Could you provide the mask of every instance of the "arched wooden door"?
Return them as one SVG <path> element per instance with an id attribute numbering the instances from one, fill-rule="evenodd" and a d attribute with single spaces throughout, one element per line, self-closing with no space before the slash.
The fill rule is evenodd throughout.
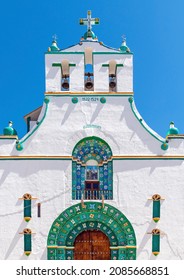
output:
<path id="1" fill-rule="evenodd" d="M 74 244 L 74 259 L 77 260 L 110 260 L 110 243 L 108 238 L 103 232 L 96 230 L 86 230 L 79 234 L 76 238 Z"/>

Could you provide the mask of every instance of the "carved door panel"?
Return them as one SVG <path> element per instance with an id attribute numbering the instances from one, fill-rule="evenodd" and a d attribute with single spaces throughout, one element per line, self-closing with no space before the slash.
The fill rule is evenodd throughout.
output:
<path id="1" fill-rule="evenodd" d="M 110 260 L 110 243 L 108 238 L 103 232 L 95 230 L 88 230 L 81 233 L 76 237 L 74 245 L 74 259 L 77 260 Z"/>

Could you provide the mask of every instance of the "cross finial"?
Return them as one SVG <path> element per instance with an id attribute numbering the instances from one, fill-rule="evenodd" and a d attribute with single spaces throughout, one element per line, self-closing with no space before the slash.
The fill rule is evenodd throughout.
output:
<path id="1" fill-rule="evenodd" d="M 91 18 L 91 12 L 89 9 L 87 13 L 87 18 L 81 18 L 79 23 L 81 24 L 79 25 L 87 25 L 87 31 L 91 31 L 92 29 L 92 25 L 99 24 L 100 21 L 99 18 Z"/>
<path id="2" fill-rule="evenodd" d="M 122 41 L 125 42 L 126 42 L 126 35 L 123 34 L 121 37 L 122 37 Z"/>
<path id="3" fill-rule="evenodd" d="M 56 34 L 55 33 L 52 37 L 53 41 L 55 41 L 55 43 L 58 38 Z"/>

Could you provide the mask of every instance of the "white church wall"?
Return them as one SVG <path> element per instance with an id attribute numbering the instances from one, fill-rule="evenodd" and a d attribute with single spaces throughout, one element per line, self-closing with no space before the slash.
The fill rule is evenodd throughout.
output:
<path id="1" fill-rule="evenodd" d="M 16 141 L 18 139 L 0 139 L 0 155 L 2 156 L 7 155 L 11 155 L 13 150 L 15 149 Z"/>
<path id="2" fill-rule="evenodd" d="M 149 154 L 160 155 L 165 153 L 161 148 L 161 143 L 146 131 L 135 117 L 131 110 L 129 102 L 127 97 L 110 97 L 106 96 L 106 103 L 102 104 L 100 101 L 101 96 L 85 97 L 78 97 L 79 101 L 76 105 L 72 103 L 72 96 L 70 97 L 50 97 L 50 101 L 46 117 L 38 129 L 32 134 L 31 130 L 28 135 L 32 135 L 24 142 L 24 148 L 21 152 L 14 149 L 12 153 L 18 155 L 30 155 L 34 153 L 36 155 L 65 155 L 70 156 L 76 143 L 88 135 L 89 136 L 95 135 L 105 140 L 110 146 L 114 155 L 129 154 Z M 39 120 L 41 120 L 45 111 L 45 107 L 44 105 Z M 68 148 L 69 142 L 71 143 L 69 150 Z M 73 143 L 70 142 L 73 138 Z M 26 135 L 23 139 L 27 137 Z"/>
<path id="3" fill-rule="evenodd" d="M 68 179 L 68 174 L 71 174 L 71 164 L 67 161 L 39 161 L 30 160 L 14 161 L 16 160 L 6 161 L 1 160 L 0 163 L 0 184 L 1 188 L 0 205 L 1 210 L 0 221 L 0 245 L 1 249 L 0 254 L 0 259 L 20 259 L 23 257 L 24 241 L 23 235 L 19 234 L 27 227 L 32 229 L 33 235 L 33 253 L 30 259 L 40 259 L 46 248 L 47 240 L 47 236 L 53 221 L 65 209 L 66 205 L 65 198 L 71 195 L 71 187 L 69 188 L 70 179 Z M 23 200 L 18 200 L 26 193 L 30 193 L 33 198 L 37 198 L 37 200 L 32 200 L 32 218 L 29 223 L 25 222 L 23 216 L 23 210 L 24 204 Z M 41 218 L 37 218 L 37 203 L 41 202 Z"/>
<path id="4" fill-rule="evenodd" d="M 33 233 L 33 249 L 29 259 L 46 259 L 46 243 L 49 230 L 55 218 L 59 216 L 62 211 L 72 205 L 79 202 L 71 199 L 71 161 L 43 160 L 28 160 L 16 161 L 13 160 L 9 161 L 0 161 L 0 174 L 1 178 L 0 182 L 2 193 L 0 197 L 0 203 L 1 211 L 0 222 L 2 226 L 0 232 L 0 247 L 1 245 L 0 259 L 19 259 L 26 258 L 23 254 L 23 235 L 19 234 L 27 227 L 32 229 Z M 157 259 L 179 259 L 184 258 L 182 248 L 184 247 L 183 234 L 183 228 L 184 220 L 183 215 L 184 209 L 182 192 L 183 188 L 184 174 L 184 165 L 182 161 L 144 160 L 114 160 L 113 163 L 113 184 L 114 196 L 113 201 L 104 201 L 118 208 L 127 217 L 132 224 L 136 233 L 138 251 L 137 256 L 138 259 L 155 259 L 151 251 L 151 235 L 147 234 L 154 228 L 159 228 L 163 234 L 161 238 L 161 249 Z M 158 223 L 152 222 L 152 201 L 148 200 L 155 193 L 160 194 L 164 199 L 161 204 L 161 217 Z M 23 200 L 18 200 L 27 192 L 38 200 L 32 200 L 32 218 L 30 222 L 26 223 L 23 218 Z M 37 218 L 37 203 L 41 202 L 41 218 Z"/>
<path id="5" fill-rule="evenodd" d="M 117 64 L 123 64 L 123 67 L 117 67 L 117 92 L 133 92 L 133 56 L 131 55 L 124 55 L 120 57 L 118 57 L 116 58 Z"/>
<path id="6" fill-rule="evenodd" d="M 94 92 L 108 92 L 109 90 L 109 71 L 108 67 L 103 67 L 102 64 L 106 64 L 109 63 L 108 58 L 110 56 L 106 55 L 93 55 L 94 71 Z"/>
<path id="7" fill-rule="evenodd" d="M 76 64 L 76 66 L 71 66 L 69 70 L 70 72 L 70 91 L 83 91 L 84 87 L 84 55 L 82 54 L 73 55 L 71 54 L 46 54 L 46 63 L 45 61 L 46 67 L 46 92 L 60 92 L 61 90 L 61 67 L 56 67 L 51 65 L 54 63 L 61 63 L 63 59 L 69 60 L 69 64 Z"/>

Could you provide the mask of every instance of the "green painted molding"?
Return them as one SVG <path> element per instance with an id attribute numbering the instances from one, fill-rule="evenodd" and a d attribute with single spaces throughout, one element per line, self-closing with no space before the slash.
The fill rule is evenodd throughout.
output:
<path id="1" fill-rule="evenodd" d="M 60 63 L 52 63 L 52 66 L 55 67 L 61 67 L 63 65 Z M 69 67 L 75 67 L 76 65 L 77 64 L 71 63 L 69 63 Z"/>
<path id="2" fill-rule="evenodd" d="M 0 140 L 17 140 L 18 138 L 18 136 L 16 135 L 7 136 L 3 135 L 0 135 Z"/>
<path id="3" fill-rule="evenodd" d="M 49 51 L 51 52 L 45 52 L 45 54 L 50 54 L 48 55 L 53 54 L 57 55 L 60 54 L 78 54 L 76 55 L 80 54 L 84 54 L 84 52 L 75 52 L 77 51 L 69 52 L 60 52 L 62 51 L 55 52 Z"/>
<path id="4" fill-rule="evenodd" d="M 124 67 L 124 65 L 122 64 L 116 64 L 116 67 Z M 109 67 L 109 64 L 102 64 L 102 67 Z"/>
<path id="5" fill-rule="evenodd" d="M 45 96 L 49 96 L 62 97 L 60 96 L 65 97 L 69 97 L 73 96 L 82 97 L 99 97 L 104 96 L 109 97 L 107 96 L 112 97 L 131 97 L 135 94 L 133 92 L 127 93 L 122 93 L 118 94 L 110 93 L 104 94 L 104 92 L 94 94 L 90 94 L 87 92 L 82 94 L 78 94 L 78 92 L 75 93 L 75 92 L 70 93 L 66 94 L 60 93 L 56 92 L 58 93 L 45 93 Z"/>
<path id="6" fill-rule="evenodd" d="M 135 105 L 133 97 L 131 97 L 127 100 L 129 100 L 130 106 L 134 115 L 139 122 L 146 131 L 152 136 L 160 142 L 163 143 L 165 143 L 165 139 L 162 138 L 161 140 L 161 137 L 159 137 L 152 132 L 151 129 L 149 129 L 147 125 L 144 124 L 144 120 L 140 117 L 138 116 L 138 112 L 135 106 Z"/>
<path id="7" fill-rule="evenodd" d="M 105 54 L 110 55 L 108 54 L 112 55 L 110 54 L 117 55 L 132 55 L 134 54 L 130 52 L 130 53 L 113 52 L 93 52 L 93 55 L 107 55 Z M 57 51 L 59 52 L 54 52 L 50 51 L 52 52 L 47 52 L 44 54 L 50 54 L 48 55 L 52 54 L 56 55 L 61 54 L 73 54 L 80 55 L 85 53 L 83 52 L 74 52 L 76 51 L 70 52 L 63 52 Z"/>
<path id="8" fill-rule="evenodd" d="M 117 160 L 179 160 L 183 161 L 184 159 L 184 155 L 168 156 L 162 155 L 164 156 L 145 156 L 134 155 L 130 156 L 112 156 L 112 161 Z M 47 156 L 37 155 L 39 156 L 34 155 L 30 156 L 26 155 L 24 156 L 0 156 L 0 160 L 67 160 L 72 161 L 74 157 L 70 156 Z"/>
<path id="9" fill-rule="evenodd" d="M 127 53 L 115 52 L 93 52 L 94 56 L 96 54 L 97 55 L 106 54 L 110 55 L 108 54 L 122 55 L 133 55 L 133 53 L 129 52 L 131 53 Z"/>
<path id="10" fill-rule="evenodd" d="M 29 139 L 40 126 L 44 120 L 46 116 L 48 110 L 48 106 L 49 102 L 50 101 L 48 97 L 45 97 L 44 102 L 46 104 L 46 108 L 43 116 L 41 120 L 42 121 L 39 121 L 36 127 L 21 141 L 18 141 L 16 145 L 16 149 L 19 151 L 23 150 L 24 147 L 23 144 L 27 139 Z"/>

